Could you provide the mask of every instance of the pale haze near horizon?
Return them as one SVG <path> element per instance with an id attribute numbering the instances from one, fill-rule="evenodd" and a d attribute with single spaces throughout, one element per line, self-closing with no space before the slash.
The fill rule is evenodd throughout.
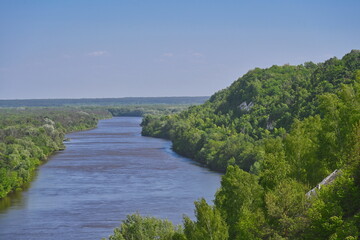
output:
<path id="1" fill-rule="evenodd" d="M 87 1 L 83 0 L 73 1 L 20 1 L 0 0 L 0 99 L 82 98 L 178 96 L 209 96 L 219 90 L 227 87 L 239 77 L 255 67 L 267 68 L 273 65 L 294 64 L 301 64 L 307 61 L 320 62 L 335 56 L 339 58 L 354 49 L 360 49 L 360 1 L 354 0 L 334 1 L 330 0 L 308 1 L 210 1 L 145 1 L 135 0 L 129 1 L 101 0 Z"/>

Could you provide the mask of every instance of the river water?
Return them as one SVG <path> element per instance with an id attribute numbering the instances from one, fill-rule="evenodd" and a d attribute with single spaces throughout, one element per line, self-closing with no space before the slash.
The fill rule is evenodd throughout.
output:
<path id="1" fill-rule="evenodd" d="M 177 224 L 181 224 L 183 213 L 194 219 L 194 201 L 203 197 L 211 204 L 215 193 L 220 184 L 220 174 L 201 167 L 189 159 L 179 156 L 171 150 L 171 143 L 165 140 L 141 136 L 140 118 L 130 117 L 119 117 L 100 121 L 96 129 L 68 134 L 70 141 L 66 143 L 66 149 L 52 156 L 49 161 L 38 169 L 37 174 L 28 189 L 10 196 L 0 201 L 0 239 L 43 240 L 62 239 L 99 239 L 109 236 L 112 232 L 128 214 L 138 212 L 142 215 L 149 215 L 170 220 Z"/>

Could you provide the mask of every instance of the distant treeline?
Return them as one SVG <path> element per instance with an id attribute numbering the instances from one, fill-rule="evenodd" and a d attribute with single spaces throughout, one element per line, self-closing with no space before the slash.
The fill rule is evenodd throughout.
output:
<path id="1" fill-rule="evenodd" d="M 136 97 L 114 98 L 95 98 L 73 99 L 41 99 L 7 100 L 0 100 L 0 107 L 45 107 L 68 106 L 105 106 L 128 105 L 147 105 L 156 104 L 177 105 L 181 104 L 186 105 L 195 105 L 204 103 L 210 97 L 204 96 L 197 97 Z"/>
<path id="2" fill-rule="evenodd" d="M 178 113 L 186 109 L 192 105 L 183 105 L 185 104 L 177 105 L 153 104 L 151 105 L 132 105 L 122 106 L 108 107 L 104 107 L 104 110 L 105 109 L 111 113 L 113 117 L 128 116 L 141 117 L 145 115 L 164 115 Z"/>

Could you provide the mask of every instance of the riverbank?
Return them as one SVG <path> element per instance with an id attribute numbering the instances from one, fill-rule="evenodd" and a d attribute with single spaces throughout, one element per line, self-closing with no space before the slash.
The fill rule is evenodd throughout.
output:
<path id="1" fill-rule="evenodd" d="M 98 239 L 109 236 L 113 231 L 127 215 L 138 212 L 144 215 L 150 215 L 170 220 L 176 224 L 181 223 L 183 213 L 194 219 L 193 202 L 199 198 L 204 196 L 210 203 L 220 183 L 221 175 L 199 166 L 190 159 L 184 158 L 171 151 L 171 142 L 165 140 L 141 136 L 140 118 L 134 117 L 100 120 L 97 129 L 72 133 L 65 136 L 72 140 L 65 143 L 66 149 L 56 154 L 45 164 L 39 167 L 38 173 L 28 190 L 21 192 L 17 198 L 10 199 L 11 203 L 9 207 L 0 211 L 0 238 L 45 240 L 46 239 Z"/>
<path id="2" fill-rule="evenodd" d="M 0 194 L 1 199 L 11 192 L 18 191 L 31 181 L 33 173 L 39 166 L 45 162 L 56 152 L 64 149 L 63 139 L 66 133 L 88 129 L 96 127 L 98 120 L 110 115 L 105 112 L 100 114 L 99 110 L 95 113 L 90 111 L 86 112 L 84 109 L 60 108 L 47 109 L 32 108 L 28 109 L 0 109 Z"/>

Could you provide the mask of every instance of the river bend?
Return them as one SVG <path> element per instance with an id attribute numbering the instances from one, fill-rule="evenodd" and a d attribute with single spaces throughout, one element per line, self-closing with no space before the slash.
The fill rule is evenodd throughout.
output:
<path id="1" fill-rule="evenodd" d="M 73 239 L 99 239 L 109 236 L 113 230 L 127 214 L 138 212 L 143 215 L 150 215 L 162 218 L 166 218 L 177 224 L 181 223 L 183 213 L 193 217 L 194 201 L 203 196 L 210 204 L 220 183 L 220 174 L 201 167 L 194 162 L 178 155 L 171 150 L 171 143 L 165 140 L 141 136 L 140 118 L 132 117 L 119 117 L 100 121 L 96 129 L 68 134 L 70 141 L 66 143 L 66 149 L 53 155 L 47 163 L 41 166 L 38 170 L 35 178 L 28 189 L 10 196 L 0 201 L 0 239 L 26 240 Z"/>

